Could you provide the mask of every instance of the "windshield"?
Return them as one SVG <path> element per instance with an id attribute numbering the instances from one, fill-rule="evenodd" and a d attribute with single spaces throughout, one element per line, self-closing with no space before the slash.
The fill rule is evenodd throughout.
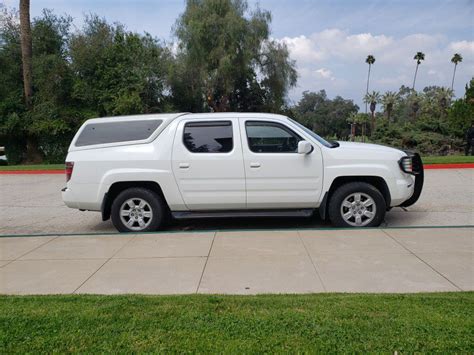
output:
<path id="1" fill-rule="evenodd" d="M 294 120 L 290 118 L 288 118 L 291 122 L 295 124 L 300 128 L 305 131 L 305 133 L 309 134 L 311 137 L 315 139 L 320 143 L 329 148 L 333 148 L 334 146 L 335 145 L 327 141 L 323 138 L 318 135 L 314 132 L 303 125 Z"/>

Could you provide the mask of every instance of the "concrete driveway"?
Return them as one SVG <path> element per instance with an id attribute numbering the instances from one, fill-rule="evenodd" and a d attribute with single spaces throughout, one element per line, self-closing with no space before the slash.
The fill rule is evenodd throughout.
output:
<path id="1" fill-rule="evenodd" d="M 421 292 L 474 290 L 474 228 L 336 230 L 313 230 L 305 229 L 277 231 L 189 232 L 129 235 L 0 237 L 0 294 L 64 294 L 73 293 L 118 294 L 130 293 L 153 294 L 221 293 L 230 294 L 342 292 Z"/>
<path id="2" fill-rule="evenodd" d="M 61 200 L 60 190 L 65 184 L 65 177 L 61 175 L 0 175 L 0 234 L 77 233 L 116 232 L 110 221 L 102 222 L 100 213 L 79 211 L 67 208 Z M 427 170 L 423 194 L 417 204 L 407 209 L 394 208 L 387 215 L 383 226 L 423 226 L 474 225 L 474 169 L 451 169 L 449 170 Z M 314 218 L 246 219 L 205 220 L 178 222 L 168 229 L 175 230 L 205 230 L 247 228 L 254 229 L 267 228 L 324 227 L 329 225 L 315 216 Z"/>

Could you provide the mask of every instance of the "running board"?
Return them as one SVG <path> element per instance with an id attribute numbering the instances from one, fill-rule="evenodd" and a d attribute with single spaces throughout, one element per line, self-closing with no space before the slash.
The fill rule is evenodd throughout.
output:
<path id="1" fill-rule="evenodd" d="M 244 211 L 246 210 L 234 211 L 181 211 L 171 212 L 173 218 L 178 219 L 189 219 L 212 218 L 238 218 L 261 217 L 310 217 L 314 214 L 314 209 L 302 209 L 298 210 L 252 210 Z"/>

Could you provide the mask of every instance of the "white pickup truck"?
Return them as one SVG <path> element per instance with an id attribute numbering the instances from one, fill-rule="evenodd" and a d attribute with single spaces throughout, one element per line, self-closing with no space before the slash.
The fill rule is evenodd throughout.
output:
<path id="1" fill-rule="evenodd" d="M 423 187 L 423 166 L 419 155 L 379 145 L 347 142 L 328 142 L 296 121 L 281 115 L 258 113 L 204 113 L 196 114 L 180 113 L 129 116 L 92 119 L 84 123 L 75 136 L 70 146 L 66 161 L 67 186 L 62 190 L 62 199 L 68 207 L 84 210 L 101 211 L 103 220 L 111 218 L 114 225 L 120 232 L 153 231 L 161 228 L 170 216 L 177 219 L 188 218 L 270 216 L 311 216 L 317 209 L 322 219 L 329 218 L 333 225 L 341 227 L 372 227 L 380 225 L 387 210 L 394 206 L 409 206 L 417 201 Z"/>

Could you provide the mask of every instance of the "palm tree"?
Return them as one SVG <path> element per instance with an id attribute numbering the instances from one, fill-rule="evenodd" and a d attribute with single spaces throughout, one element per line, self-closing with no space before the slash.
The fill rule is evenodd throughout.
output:
<path id="1" fill-rule="evenodd" d="M 425 54 L 422 52 L 417 52 L 413 59 L 417 61 L 416 69 L 415 71 L 413 85 L 412 87 L 413 91 L 415 87 L 415 84 L 418 68 L 422 60 L 423 61 L 425 58 Z"/>
<path id="2" fill-rule="evenodd" d="M 364 100 L 365 104 L 370 104 L 371 118 L 371 133 L 372 135 L 375 129 L 375 112 L 376 106 L 380 101 L 380 93 L 375 91 L 372 92 L 365 95 Z"/>
<path id="3" fill-rule="evenodd" d="M 452 80 L 451 90 L 453 90 L 454 82 L 455 78 L 456 70 L 458 63 L 462 62 L 463 59 L 461 55 L 462 54 L 456 53 L 452 56 L 451 62 L 454 63 L 454 68 Z"/>
<path id="4" fill-rule="evenodd" d="M 369 66 L 368 73 L 366 91 L 366 95 L 368 94 L 369 88 L 369 83 L 371 70 L 371 66 L 374 64 L 376 59 L 375 58 L 373 55 L 368 55 L 365 61 Z M 366 108 L 365 112 L 367 113 L 367 105 L 366 103 Z"/>
<path id="5" fill-rule="evenodd" d="M 412 110 L 414 119 L 416 119 L 417 113 L 419 111 L 421 100 L 422 102 L 422 97 L 415 91 L 413 91 L 410 95 L 408 99 L 409 102 Z"/>
<path id="6" fill-rule="evenodd" d="M 438 102 L 444 113 L 446 113 L 446 110 L 451 101 L 452 98 L 454 94 L 453 90 L 448 88 L 447 88 L 442 87 L 437 90 L 436 95 Z"/>
<path id="7" fill-rule="evenodd" d="M 388 91 L 382 96 L 381 101 L 384 111 L 387 115 L 387 119 L 389 124 L 391 119 L 391 114 L 395 105 L 398 101 L 399 96 L 397 95 L 399 94 L 391 91 Z"/>
<path id="8" fill-rule="evenodd" d="M 355 139 L 356 131 L 357 117 L 357 113 L 353 112 L 352 112 L 347 119 L 347 121 L 350 125 L 351 129 L 351 140 L 354 141 Z"/>
<path id="9" fill-rule="evenodd" d="M 370 54 L 369 54 L 366 59 L 365 62 L 369 65 L 368 72 L 367 83 L 366 90 L 366 94 L 364 95 L 368 95 L 369 89 L 369 83 L 370 79 L 371 67 L 375 62 L 376 60 L 374 56 Z M 362 138 L 364 142 L 365 140 L 365 134 L 364 136 L 365 130 L 365 122 L 362 122 Z M 366 102 L 365 109 L 365 113 L 367 116 L 367 104 Z"/>

